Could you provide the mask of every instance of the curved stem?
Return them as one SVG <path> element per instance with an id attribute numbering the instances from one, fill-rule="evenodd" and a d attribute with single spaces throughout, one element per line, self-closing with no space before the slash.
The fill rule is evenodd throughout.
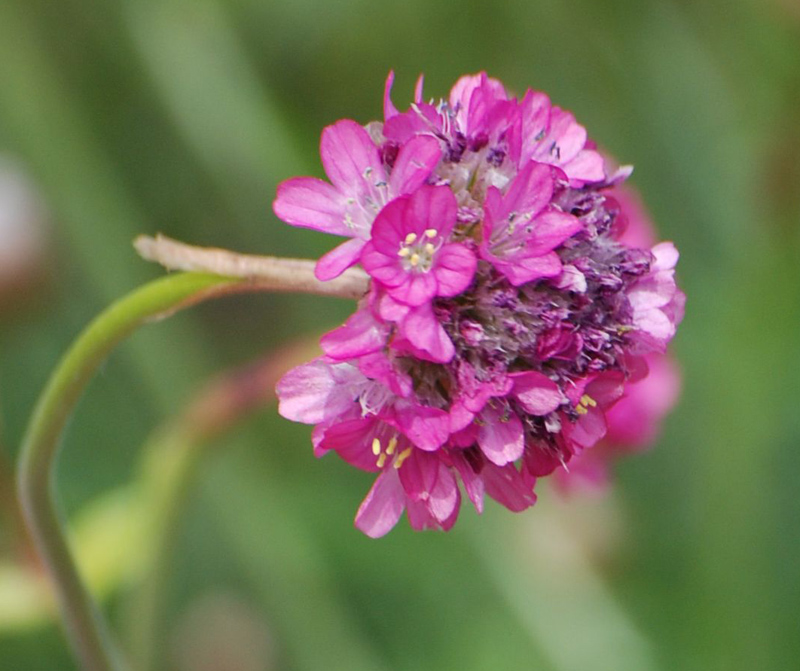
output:
<path id="1" fill-rule="evenodd" d="M 352 282 L 315 286 L 310 264 L 306 270 L 292 263 L 274 278 L 234 278 L 198 273 L 177 274 L 154 281 L 138 289 L 111 306 L 94 320 L 76 340 L 52 375 L 35 408 L 23 442 L 18 473 L 18 490 L 25 519 L 43 563 L 53 581 L 69 640 L 85 671 L 119 671 L 123 666 L 98 609 L 82 582 L 67 543 L 52 492 L 55 459 L 63 430 L 83 390 L 97 368 L 116 345 L 142 324 L 170 315 L 183 308 L 205 300 L 226 294 L 259 291 L 301 291 L 353 298 L 357 293 Z"/>

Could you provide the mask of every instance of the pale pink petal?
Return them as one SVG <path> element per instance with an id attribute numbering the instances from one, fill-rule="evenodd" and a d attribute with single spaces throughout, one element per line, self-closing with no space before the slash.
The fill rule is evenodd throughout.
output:
<path id="1" fill-rule="evenodd" d="M 482 422 L 478 435 L 478 443 L 485 456 L 493 463 L 502 466 L 521 457 L 524 449 L 524 437 L 522 423 L 514 411 L 506 407 L 496 407 L 490 404 L 485 407 L 480 416 Z"/>
<path id="2" fill-rule="evenodd" d="M 359 508 L 355 518 L 355 526 L 364 533 L 373 538 L 378 538 L 383 536 L 391 530 L 398 522 L 405 507 L 405 496 L 396 469 L 388 467 L 377 479 Z"/>
<path id="3" fill-rule="evenodd" d="M 571 179 L 571 183 L 576 183 L 573 185 L 580 185 L 584 182 L 598 182 L 605 179 L 605 167 L 602 155 L 596 151 L 588 149 L 583 149 L 572 159 L 562 166 L 565 172 Z M 623 179 L 631 173 L 626 173 L 624 176 L 620 175 Z"/>
<path id="4" fill-rule="evenodd" d="M 675 267 L 679 259 L 679 253 L 672 242 L 663 242 L 654 246 L 651 251 L 656 260 L 655 267 L 660 270 L 668 270 Z"/>
<path id="5" fill-rule="evenodd" d="M 538 416 L 542 416 L 554 411 L 561 405 L 562 395 L 557 384 L 544 375 L 534 371 L 525 371 L 527 372 L 514 373 L 510 375 L 514 382 L 513 394 L 528 413 Z"/>
<path id="6" fill-rule="evenodd" d="M 321 359 L 317 359 L 309 363 L 296 367 L 285 374 L 278 383 L 276 389 L 279 400 L 279 413 L 284 417 L 293 421 L 309 424 L 316 424 L 337 416 L 346 411 L 353 404 L 353 398 L 348 385 L 361 382 L 364 378 L 355 367 L 348 364 L 332 364 Z"/>
<path id="7" fill-rule="evenodd" d="M 386 341 L 386 328 L 376 320 L 369 310 L 360 309 L 347 320 L 344 325 L 322 336 L 320 344 L 324 352 L 330 357 L 342 360 L 365 355 L 383 348 Z"/>
<path id="8" fill-rule="evenodd" d="M 338 246 L 320 258 L 315 267 L 315 276 L 321 281 L 328 281 L 337 277 L 343 273 L 346 269 L 358 262 L 362 250 L 367 241 L 357 238 L 353 238 Z"/>
<path id="9" fill-rule="evenodd" d="M 333 186 L 319 179 L 308 177 L 288 179 L 278 186 L 276 199 L 273 204 L 273 210 L 280 219 L 292 225 L 311 228 L 336 235 L 351 236 L 352 232 L 345 223 L 345 211 L 344 198 Z"/>

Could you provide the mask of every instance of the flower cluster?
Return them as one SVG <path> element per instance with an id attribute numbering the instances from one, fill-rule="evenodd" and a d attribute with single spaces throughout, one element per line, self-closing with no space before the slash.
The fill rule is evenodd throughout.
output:
<path id="1" fill-rule="evenodd" d="M 313 444 L 318 457 L 331 450 L 356 467 L 379 475 L 356 515 L 356 526 L 371 537 L 383 536 L 396 524 L 405 509 L 412 527 L 450 529 L 457 517 L 463 491 L 480 513 L 486 494 L 515 512 L 534 504 L 536 479 L 560 469 L 604 438 L 613 406 L 648 375 L 647 357 L 663 353 L 682 316 L 684 298 L 673 280 L 678 254 L 672 243 L 632 244 L 624 240 L 627 218 L 617 194 L 630 169 L 612 170 L 571 114 L 553 105 L 545 94 L 528 90 L 521 99 L 511 97 L 500 82 L 482 74 L 460 78 L 445 101 L 424 102 L 420 79 L 411 108 L 400 113 L 391 102 L 391 73 L 384 93 L 384 121 L 363 126 L 345 119 L 323 130 L 320 155 L 329 181 L 299 177 L 280 184 L 273 210 L 285 222 L 349 238 L 317 262 L 317 278 L 327 281 L 358 262 L 371 278 L 370 289 L 346 324 L 322 337 L 323 356 L 288 373 L 277 386 L 282 416 L 314 425 Z"/>

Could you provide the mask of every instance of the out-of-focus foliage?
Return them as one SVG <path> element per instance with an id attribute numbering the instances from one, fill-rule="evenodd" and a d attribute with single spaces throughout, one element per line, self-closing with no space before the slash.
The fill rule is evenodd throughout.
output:
<path id="1" fill-rule="evenodd" d="M 538 507 L 519 517 L 492 507 L 480 520 L 467 508 L 453 533 L 413 534 L 403 525 L 379 542 L 366 539 L 351 527 L 351 518 L 371 479 L 329 458 L 318 462 L 311 455 L 308 431 L 280 419 L 269 405 L 209 444 L 172 535 L 172 553 L 159 591 L 155 647 L 160 669 L 348 669 L 465 669 L 783 671 L 800 658 L 800 499 L 797 495 L 800 379 L 800 16 L 791 0 L 594 0 L 434 3 L 412 0 L 401 3 L 237 0 L 5 0 L 0 3 L 0 151 L 32 180 L 51 220 L 49 243 L 13 300 L 0 302 L 0 488 L 5 515 L 0 522 L 0 669 L 74 669 L 54 619 L 48 593 L 35 578 L 9 502 L 9 473 L 29 412 L 50 370 L 80 328 L 108 302 L 161 272 L 137 259 L 129 243 L 137 233 L 161 231 L 184 240 L 259 253 L 314 256 L 332 246 L 325 236 L 284 226 L 269 211 L 277 182 L 293 174 L 321 174 L 316 149 L 320 128 L 344 116 L 365 122 L 380 116 L 383 81 L 389 68 L 396 70 L 395 103 L 408 101 L 417 74 L 424 70 L 428 95 L 442 95 L 460 74 L 485 69 L 515 89 L 539 88 L 576 115 L 602 147 L 637 168 L 633 178 L 661 229 L 681 249 L 680 280 L 688 297 L 687 316 L 674 345 L 686 378 L 683 398 L 655 451 L 620 463 L 612 495 L 568 501 L 544 489 Z M 88 391 L 69 430 L 59 473 L 64 506 L 93 555 L 85 564 L 100 582 L 116 628 L 130 649 L 147 534 L 137 523 L 158 523 L 159 513 L 126 493 L 146 491 L 159 462 L 140 467 L 141 448 L 154 428 L 176 415 L 211 374 L 267 355 L 277 345 L 337 325 L 352 306 L 318 298 L 251 296 L 208 305 L 142 331 L 112 357 Z"/>

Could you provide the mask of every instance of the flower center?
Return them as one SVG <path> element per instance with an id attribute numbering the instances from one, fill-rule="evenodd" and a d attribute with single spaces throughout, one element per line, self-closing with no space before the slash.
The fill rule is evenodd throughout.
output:
<path id="1" fill-rule="evenodd" d="M 400 246 L 398 252 L 403 269 L 407 272 L 416 273 L 426 273 L 431 270 L 435 254 L 442 245 L 442 241 L 436 229 L 426 229 L 421 236 L 412 232 L 407 234 Z"/>
<path id="2" fill-rule="evenodd" d="M 395 456 L 398 443 L 397 435 L 393 435 L 389 440 L 384 449 L 383 445 L 378 437 L 374 438 L 372 442 L 372 452 L 377 458 L 376 464 L 378 468 L 383 468 L 386 463 L 387 459 L 393 458 L 391 463 L 395 469 L 399 469 L 403 463 L 412 453 L 412 448 L 408 447 L 400 452 Z"/>

